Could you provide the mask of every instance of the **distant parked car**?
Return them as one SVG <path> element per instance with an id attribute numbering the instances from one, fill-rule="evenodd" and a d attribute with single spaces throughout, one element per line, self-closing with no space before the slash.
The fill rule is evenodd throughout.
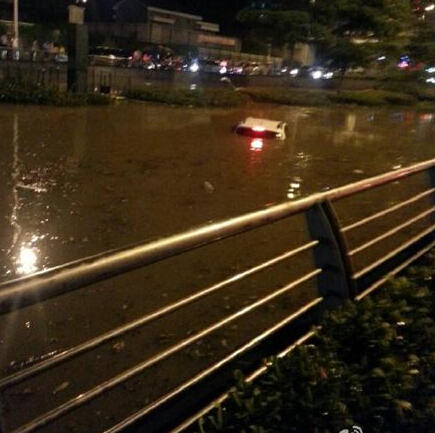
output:
<path id="1" fill-rule="evenodd" d="M 334 72 L 323 67 L 317 66 L 302 66 L 294 76 L 296 76 L 300 78 L 310 78 L 315 80 L 324 79 L 329 79 L 333 78 L 334 74 Z"/>
<path id="2" fill-rule="evenodd" d="M 132 57 L 130 52 L 118 48 L 102 47 L 95 47 L 89 51 L 89 61 L 91 65 L 108 66 L 118 66 L 125 67 L 129 66 Z"/>
<path id="3" fill-rule="evenodd" d="M 221 69 L 220 63 L 218 61 L 210 60 L 194 59 L 190 64 L 188 68 L 189 71 L 195 73 L 200 71 L 201 72 L 219 73 Z"/>

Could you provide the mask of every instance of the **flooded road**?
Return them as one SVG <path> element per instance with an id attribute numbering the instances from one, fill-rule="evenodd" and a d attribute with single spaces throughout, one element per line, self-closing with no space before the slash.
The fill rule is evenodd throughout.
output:
<path id="1" fill-rule="evenodd" d="M 0 171 L 0 277 L 3 281 L 102 251 L 174 233 L 214 220 L 219 220 L 360 179 L 434 156 L 435 124 L 433 115 L 407 112 L 349 108 L 343 109 L 316 109 L 256 106 L 239 110 L 182 109 L 133 103 L 101 108 L 60 109 L 48 107 L 0 106 Z M 262 148 L 252 147 L 250 139 L 232 134 L 230 129 L 247 114 L 287 121 L 290 130 L 285 142 L 265 142 Z"/>
<path id="2" fill-rule="evenodd" d="M 435 115 L 410 112 L 353 108 L 310 108 L 258 106 L 234 110 L 183 109 L 134 103 L 108 107 L 68 109 L 0 105 L 0 280 L 6 281 L 96 253 L 163 236 L 303 196 L 435 157 Z M 0 370 L 3 377 L 118 327 L 292 249 L 306 237 L 302 217 L 291 225 L 285 220 L 268 227 L 154 265 L 5 316 L 0 316 Z M 8 433 L 164 350 L 289 283 L 296 273 L 313 270 L 310 252 L 227 287 L 171 315 L 159 319 L 2 392 L 2 408 Z M 216 362 L 317 296 L 312 281 L 207 336 L 94 401 L 40 430 L 47 433 L 63 431 L 100 433 L 149 404 L 211 364 Z M 260 143 L 232 134 L 231 127 L 248 115 L 287 121 L 289 128 L 287 140 Z M 413 193 L 412 188 L 402 192 L 400 185 L 393 185 L 391 194 L 377 191 L 364 201 L 366 214 Z M 346 208 L 350 213 L 364 215 L 362 208 Z"/>

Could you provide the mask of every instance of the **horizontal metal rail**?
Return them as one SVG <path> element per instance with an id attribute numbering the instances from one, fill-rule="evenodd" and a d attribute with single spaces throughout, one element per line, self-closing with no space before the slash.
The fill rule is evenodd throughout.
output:
<path id="1" fill-rule="evenodd" d="M 332 202 L 387 184 L 397 181 L 435 166 L 435 159 L 433 159 L 410 167 L 374 177 L 329 191 L 312 195 L 306 198 L 293 202 L 289 202 L 226 221 L 209 225 L 183 234 L 177 235 L 150 243 L 138 245 L 104 254 L 97 255 L 27 277 L 8 282 L 0 285 L 0 313 L 12 311 L 68 292 L 124 273 L 205 245 L 255 229 L 305 211 L 315 205 L 328 200 Z"/>
<path id="2" fill-rule="evenodd" d="M 256 346 L 279 330 L 288 325 L 314 308 L 320 305 L 324 298 L 318 297 L 291 315 L 267 330 L 244 345 L 240 347 L 235 351 L 212 366 L 203 371 L 199 374 L 176 388 L 170 393 L 157 400 L 150 405 L 137 412 L 117 425 L 104 432 L 105 433 L 119 433 L 153 411 L 185 390 L 197 384 L 242 354 Z"/>
<path id="3" fill-rule="evenodd" d="M 86 392 L 85 392 L 19 428 L 13 431 L 13 433 L 29 433 L 47 425 L 62 416 L 76 409 L 90 401 L 141 373 L 150 367 L 166 359 L 217 330 L 231 323 L 258 308 L 281 296 L 300 285 L 311 280 L 320 274 L 323 270 L 317 269 L 281 288 L 265 297 L 242 309 L 209 327 L 197 333 L 166 350 L 101 384 Z"/>
<path id="4" fill-rule="evenodd" d="M 435 223 L 427 229 L 421 232 L 389 253 L 385 255 L 380 259 L 372 263 L 363 269 L 358 272 L 354 274 L 353 278 L 358 279 L 364 276 L 375 269 L 405 250 L 425 237 L 433 233 L 435 229 Z"/>
<path id="5" fill-rule="evenodd" d="M 232 390 L 231 388 L 229 391 L 223 394 L 198 412 L 169 432 L 170 433 L 181 433 L 196 422 L 205 415 L 228 399 Z M 315 336 L 315 331 L 310 331 L 276 356 L 279 358 L 283 358 L 287 356 L 300 345 L 304 344 Z M 258 377 L 265 373 L 270 365 L 270 362 L 258 369 L 244 380 L 248 383 L 254 381 Z M 109 430 L 103 433 L 116 433 L 123 430 L 117 430 L 113 431 Z M 316 300 L 312 301 L 317 304 Z"/>
<path id="6" fill-rule="evenodd" d="M 368 224 L 371 222 L 375 221 L 380 218 L 390 214 L 400 209 L 416 202 L 435 193 L 435 187 L 426 191 L 396 205 L 361 220 L 357 221 L 357 222 L 345 227 L 342 229 L 343 233 L 346 233 Z"/>
<path id="7" fill-rule="evenodd" d="M 305 245 L 280 255 L 257 266 L 253 267 L 212 286 L 164 307 L 148 315 L 142 317 L 134 321 L 74 347 L 58 354 L 33 366 L 1 379 L 0 382 L 0 388 L 8 387 L 19 383 L 48 369 L 65 362 L 121 336 L 178 310 L 226 287 L 233 284 L 282 262 L 290 258 L 314 248 L 319 242 L 313 241 Z"/>
<path id="8" fill-rule="evenodd" d="M 398 266 L 393 270 L 389 272 L 386 276 L 377 281 L 364 291 L 356 296 L 355 300 L 359 301 L 372 293 L 377 289 L 388 281 L 392 277 L 398 274 L 427 253 L 433 248 L 435 247 L 435 241 L 433 241 L 410 258 Z"/>
<path id="9" fill-rule="evenodd" d="M 349 256 L 353 256 L 362 252 L 384 240 L 390 237 L 411 226 L 417 222 L 427 217 L 435 212 L 435 206 L 430 209 L 421 213 L 415 217 L 407 220 L 407 221 L 386 232 L 383 234 L 356 248 L 349 252 Z"/>
<path id="10" fill-rule="evenodd" d="M 198 412 L 170 431 L 169 433 L 181 433 L 183 432 L 206 415 L 226 401 L 229 397 L 234 388 L 233 388 L 226 392 Z M 303 336 L 277 355 L 276 358 L 281 359 L 286 357 L 298 347 L 306 343 L 316 336 L 316 331 L 310 331 Z M 245 380 L 246 384 L 252 382 L 267 372 L 272 363 L 268 362 L 267 363 L 248 376 Z M 118 433 L 118 431 L 114 431 L 108 430 L 103 433 Z"/>

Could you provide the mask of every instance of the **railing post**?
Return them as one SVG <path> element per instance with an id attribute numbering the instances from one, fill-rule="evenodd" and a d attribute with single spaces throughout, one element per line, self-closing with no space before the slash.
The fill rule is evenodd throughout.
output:
<path id="1" fill-rule="evenodd" d="M 5 431 L 4 423 L 3 412 L 3 395 L 1 391 L 0 392 L 0 433 L 4 433 Z"/>
<path id="2" fill-rule="evenodd" d="M 427 171 L 429 179 L 430 186 L 431 188 L 435 188 L 435 166 L 431 166 Z M 432 203 L 434 203 L 435 205 L 435 195 L 431 195 Z M 432 216 L 432 221 L 435 221 L 435 215 Z M 435 239 L 435 233 L 433 233 L 432 236 L 433 239 Z"/>
<path id="3" fill-rule="evenodd" d="M 338 218 L 329 200 L 327 200 L 314 206 L 307 211 L 305 215 L 310 236 L 314 240 L 318 240 L 319 244 L 313 249 L 315 265 L 323 271 L 318 278 L 318 291 L 319 295 L 325 298 L 326 306 L 335 306 L 341 304 L 344 300 L 353 299 L 357 292 L 355 282 L 353 278 L 353 267 L 349 256 L 347 243 L 342 231 Z"/>
<path id="4" fill-rule="evenodd" d="M 428 175 L 431 188 L 435 188 L 435 165 L 427 170 Z M 434 202 L 435 200 L 435 199 L 433 200 Z"/>

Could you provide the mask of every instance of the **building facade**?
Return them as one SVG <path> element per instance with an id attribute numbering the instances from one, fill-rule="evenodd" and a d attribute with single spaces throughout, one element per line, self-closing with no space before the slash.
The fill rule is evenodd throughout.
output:
<path id="1" fill-rule="evenodd" d="M 140 43 L 148 43 L 166 45 L 180 45 L 199 48 L 222 49 L 238 52 L 241 50 L 241 42 L 236 38 L 219 35 L 220 29 L 218 24 L 204 21 L 202 16 L 179 12 L 150 6 L 140 0 L 120 0 L 114 7 L 113 22 L 101 23 L 96 22 L 88 24 L 90 33 L 97 33 L 116 38 L 123 38 Z"/>

